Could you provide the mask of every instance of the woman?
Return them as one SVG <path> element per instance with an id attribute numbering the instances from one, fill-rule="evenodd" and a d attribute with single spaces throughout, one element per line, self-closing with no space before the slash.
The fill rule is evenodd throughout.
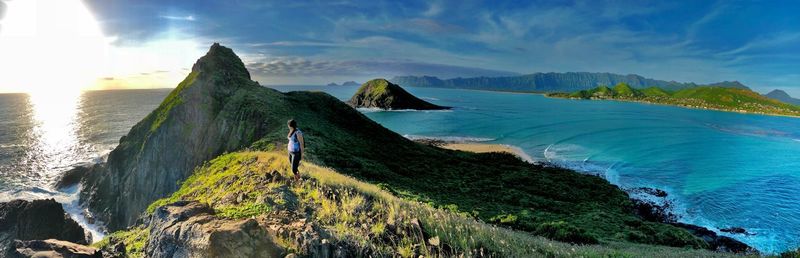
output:
<path id="1" fill-rule="evenodd" d="M 289 159 L 291 166 L 292 171 L 294 175 L 295 180 L 300 180 L 300 176 L 299 174 L 298 167 L 304 151 L 304 141 L 302 132 L 297 128 L 297 124 L 295 120 L 291 119 L 288 121 L 289 133 L 287 137 L 289 141 L 288 145 Z"/>

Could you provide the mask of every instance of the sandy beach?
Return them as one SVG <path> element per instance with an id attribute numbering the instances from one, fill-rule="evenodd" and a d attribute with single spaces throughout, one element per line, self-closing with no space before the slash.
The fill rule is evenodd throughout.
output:
<path id="1" fill-rule="evenodd" d="M 459 150 L 473 152 L 477 153 L 496 152 L 502 152 L 509 153 L 515 155 L 524 160 L 528 162 L 533 163 L 533 159 L 528 155 L 521 149 L 517 147 L 507 145 L 499 144 L 470 143 L 444 143 L 441 147 L 446 149 Z"/>

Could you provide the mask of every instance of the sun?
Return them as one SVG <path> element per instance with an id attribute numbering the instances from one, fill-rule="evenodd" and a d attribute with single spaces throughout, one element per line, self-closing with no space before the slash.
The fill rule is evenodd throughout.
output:
<path id="1" fill-rule="evenodd" d="M 74 96 L 75 92 L 91 87 L 97 78 L 101 77 L 107 64 L 109 41 L 102 33 L 99 26 L 86 6 L 79 0 L 27 0 L 23 1 L 6 1 L 7 11 L 5 18 L 0 23 L 0 85 L 0 90 L 8 92 L 26 92 L 32 94 L 38 94 Z"/>

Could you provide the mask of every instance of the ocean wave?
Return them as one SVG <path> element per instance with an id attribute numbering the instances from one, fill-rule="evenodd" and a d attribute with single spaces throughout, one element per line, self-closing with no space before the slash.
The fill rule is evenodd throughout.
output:
<path id="1" fill-rule="evenodd" d="M 14 200 L 25 200 L 29 201 L 41 199 L 52 199 L 61 204 L 67 214 L 92 235 L 92 241 L 95 242 L 102 240 L 105 235 L 104 231 L 98 223 L 92 224 L 88 222 L 85 215 L 89 212 L 79 204 L 79 194 L 80 184 L 65 188 L 63 192 L 37 187 L 30 187 L 22 189 L 0 192 L 0 202 L 8 202 Z"/>
<path id="2" fill-rule="evenodd" d="M 439 101 L 440 99 L 432 97 L 420 97 L 421 99 L 433 101 Z"/>
<path id="3" fill-rule="evenodd" d="M 363 113 L 385 112 L 422 112 L 426 113 L 441 112 L 453 112 L 453 110 L 451 109 L 435 110 L 423 110 L 407 109 L 389 110 L 378 108 L 357 108 L 357 110 Z"/>
<path id="4" fill-rule="evenodd" d="M 407 134 L 403 137 L 413 140 L 439 140 L 449 142 L 465 143 L 470 142 L 487 142 L 497 140 L 494 138 L 483 138 L 479 137 L 459 136 L 431 136 L 411 135 Z"/>

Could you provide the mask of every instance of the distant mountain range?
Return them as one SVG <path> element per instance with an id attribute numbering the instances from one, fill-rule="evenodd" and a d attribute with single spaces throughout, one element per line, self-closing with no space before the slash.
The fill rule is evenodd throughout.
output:
<path id="1" fill-rule="evenodd" d="M 650 87 L 642 89 L 636 89 L 624 83 L 620 83 L 612 87 L 602 86 L 591 89 L 578 91 L 570 93 L 548 93 L 547 96 L 560 98 L 601 100 L 606 99 L 631 101 L 672 105 L 694 108 L 709 109 L 737 112 L 780 115 L 800 116 L 800 107 L 767 96 L 763 96 L 748 89 L 717 86 L 705 86 L 689 88 L 676 91 L 669 91 L 656 87 Z"/>
<path id="2" fill-rule="evenodd" d="M 766 97 L 773 99 L 778 100 L 785 103 L 796 105 L 800 105 L 800 99 L 797 99 L 792 97 L 784 91 L 776 89 L 764 95 Z"/>
<path id="3" fill-rule="evenodd" d="M 391 81 L 405 87 L 421 87 L 454 88 L 507 91 L 546 92 L 572 92 L 590 89 L 602 85 L 613 85 L 624 83 L 638 89 L 645 88 L 653 86 L 672 91 L 701 86 L 711 86 L 731 88 L 750 89 L 737 81 L 727 81 L 706 85 L 700 85 L 693 83 L 685 83 L 652 79 L 633 74 L 625 75 L 606 73 L 573 72 L 565 73 L 536 73 L 518 76 L 498 77 L 484 77 L 441 79 L 431 76 L 395 76 Z"/>

